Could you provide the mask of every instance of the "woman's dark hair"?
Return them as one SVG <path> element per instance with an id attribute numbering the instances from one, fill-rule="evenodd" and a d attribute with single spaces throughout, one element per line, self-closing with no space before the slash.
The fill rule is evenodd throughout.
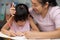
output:
<path id="1" fill-rule="evenodd" d="M 27 6 L 24 4 L 17 4 L 15 8 L 16 9 L 16 13 L 14 15 L 14 19 L 16 22 L 19 21 L 26 21 L 28 18 L 29 11 Z"/>
<path id="2" fill-rule="evenodd" d="M 36 0 L 43 5 L 47 2 L 49 3 L 49 6 L 56 6 L 57 4 L 56 0 Z"/>

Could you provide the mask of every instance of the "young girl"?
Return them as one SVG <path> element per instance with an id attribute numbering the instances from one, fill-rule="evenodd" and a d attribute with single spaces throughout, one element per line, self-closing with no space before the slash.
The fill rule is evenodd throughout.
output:
<path id="1" fill-rule="evenodd" d="M 28 7 L 24 4 L 20 4 L 16 5 L 15 9 L 16 11 L 13 17 L 12 15 L 11 17 L 8 21 L 3 27 L 1 30 L 3 33 L 9 36 L 19 36 L 24 34 L 22 32 L 30 31 L 34 30 L 32 31 L 39 31 L 37 27 L 34 23 L 32 19 L 29 15 Z"/>

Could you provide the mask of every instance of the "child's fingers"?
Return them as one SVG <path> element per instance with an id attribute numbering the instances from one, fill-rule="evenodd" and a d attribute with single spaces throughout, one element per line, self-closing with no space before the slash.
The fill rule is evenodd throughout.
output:
<path id="1" fill-rule="evenodd" d="M 17 32 L 16 35 L 19 36 L 23 36 L 25 35 L 21 32 Z"/>
<path id="2" fill-rule="evenodd" d="M 16 14 L 14 13 L 16 12 L 14 7 L 11 7 L 10 10 L 10 14 L 12 15 Z"/>
<path id="3" fill-rule="evenodd" d="M 12 3 L 11 6 L 10 10 L 10 14 L 13 16 L 14 15 L 16 11 L 15 10 L 14 3 Z"/>
<path id="4" fill-rule="evenodd" d="M 10 32 L 7 32 L 6 35 L 10 36 L 11 35 Z"/>
<path id="5" fill-rule="evenodd" d="M 17 35 L 15 33 L 11 33 L 11 36 L 15 37 Z"/>
<path id="6" fill-rule="evenodd" d="M 10 30 L 10 34 L 12 35 L 9 36 L 16 36 L 15 32 Z"/>
<path id="7" fill-rule="evenodd" d="M 11 5 L 11 7 L 14 7 L 14 1 Z"/>

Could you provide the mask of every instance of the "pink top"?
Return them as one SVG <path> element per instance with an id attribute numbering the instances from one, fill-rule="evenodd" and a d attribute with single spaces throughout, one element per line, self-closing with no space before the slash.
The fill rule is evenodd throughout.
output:
<path id="1" fill-rule="evenodd" d="M 48 11 L 46 17 L 45 15 L 45 19 L 44 17 L 43 19 L 41 15 L 37 15 L 33 9 L 31 8 L 29 9 L 30 13 L 33 17 L 36 23 L 38 23 L 39 27 L 39 29 L 42 31 L 46 31 L 44 32 L 48 31 L 52 31 L 58 28 L 60 28 L 60 7 L 58 6 L 54 6 L 56 7 L 50 7 Z"/>
<path id="2" fill-rule="evenodd" d="M 17 32 L 21 32 L 30 31 L 30 26 L 29 21 L 26 21 L 25 25 L 23 26 L 19 26 L 15 24 L 17 23 L 13 22 L 11 28 L 10 26 L 10 30 Z"/>

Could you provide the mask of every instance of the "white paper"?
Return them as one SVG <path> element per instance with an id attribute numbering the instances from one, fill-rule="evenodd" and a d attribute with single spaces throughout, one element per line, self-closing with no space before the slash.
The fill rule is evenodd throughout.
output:
<path id="1" fill-rule="evenodd" d="M 28 40 L 24 37 L 26 36 L 22 36 L 18 37 L 20 36 L 12 37 L 8 36 L 0 32 L 0 37 L 7 38 L 9 38 L 15 40 Z"/>

